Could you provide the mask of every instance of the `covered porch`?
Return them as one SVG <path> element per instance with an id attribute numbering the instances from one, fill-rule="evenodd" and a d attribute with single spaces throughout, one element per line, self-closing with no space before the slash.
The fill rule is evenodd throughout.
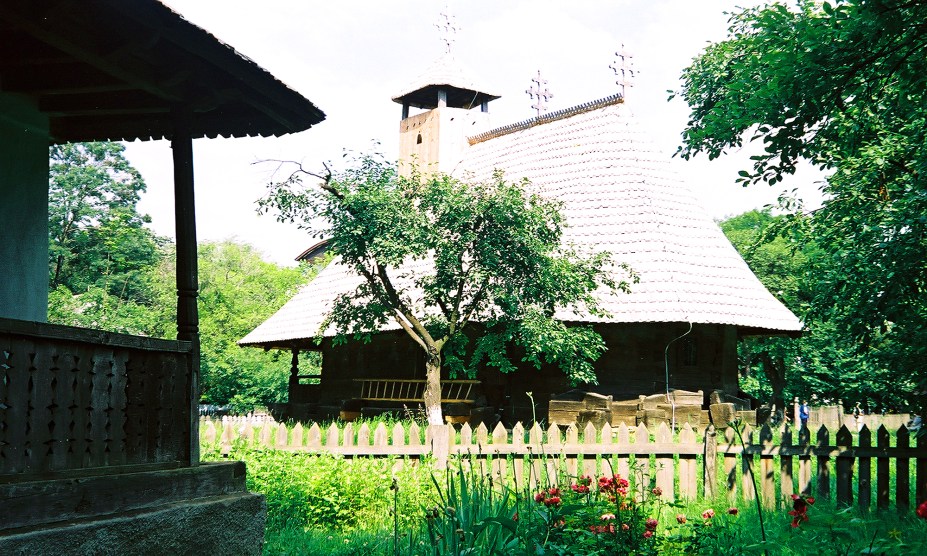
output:
<path id="1" fill-rule="evenodd" d="M 98 0 L 64 3 L 47 0 L 9 0 L 0 11 L 0 216 L 5 228 L 0 238 L 0 483 L 0 553 L 172 553 L 259 554 L 263 535 L 264 498 L 247 492 L 242 463 L 201 464 L 198 446 L 199 336 L 196 220 L 194 198 L 193 139 L 205 137 L 275 136 L 302 131 L 325 118 L 318 108 L 247 58 L 155 0 Z M 148 338 L 46 324 L 48 277 L 48 146 L 62 142 L 168 139 L 173 153 L 176 236 L 177 339 Z"/>

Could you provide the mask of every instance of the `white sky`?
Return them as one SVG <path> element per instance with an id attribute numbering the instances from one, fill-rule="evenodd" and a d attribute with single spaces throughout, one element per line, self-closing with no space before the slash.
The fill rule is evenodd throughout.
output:
<path id="1" fill-rule="evenodd" d="M 435 25 L 444 6 L 444 0 L 162 0 L 180 14 L 237 49 L 324 110 L 327 120 L 301 133 L 280 138 L 204 139 L 194 140 L 197 224 L 199 240 L 218 240 L 233 237 L 256 246 L 269 259 L 285 265 L 315 240 L 301 230 L 255 213 L 255 201 L 265 193 L 274 165 L 252 163 L 267 159 L 297 160 L 319 170 L 323 161 L 339 162 L 345 149 L 363 153 L 375 149 L 395 159 L 401 107 L 389 100 L 419 76 L 444 50 Z M 609 66 L 623 43 L 634 54 L 635 86 L 628 91 L 627 102 L 656 145 L 670 156 L 675 151 L 688 113 L 683 100 L 666 101 L 668 89 L 677 89 L 679 73 L 708 42 L 723 39 L 727 25 L 725 12 L 753 1 L 687 0 L 453 0 L 450 5 L 459 29 L 453 49 L 456 57 L 488 90 L 503 97 L 489 104 L 494 127 L 533 117 L 532 100 L 524 93 L 539 68 L 554 96 L 548 109 L 559 110 L 617 93 L 616 78 Z M 702 154 L 692 161 L 676 161 L 677 168 L 712 216 L 719 219 L 772 203 L 783 190 L 798 187 L 811 204 L 818 198 L 815 171 L 806 169 L 780 186 L 757 185 L 745 189 L 735 183 L 737 171 L 750 165 L 745 152 L 738 152 L 710 163 Z M 139 209 L 151 215 L 156 233 L 174 236 L 171 150 L 167 141 L 129 143 L 127 155 L 149 184 Z"/>

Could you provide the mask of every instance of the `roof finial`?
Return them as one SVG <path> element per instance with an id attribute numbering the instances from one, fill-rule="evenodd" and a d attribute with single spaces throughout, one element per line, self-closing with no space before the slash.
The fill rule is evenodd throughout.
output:
<path id="1" fill-rule="evenodd" d="M 633 79 L 636 75 L 637 71 L 633 66 L 633 54 L 627 51 L 623 42 L 620 50 L 615 53 L 616 60 L 609 66 L 615 73 L 619 77 L 616 83 L 619 87 L 619 94 L 625 99 L 627 94 L 626 89 L 633 86 Z"/>
<path id="2" fill-rule="evenodd" d="M 548 82 L 547 80 L 542 78 L 540 70 L 537 71 L 537 76 L 531 80 L 536 84 L 525 91 L 531 99 L 536 99 L 536 103 L 530 107 L 537 111 L 538 118 L 542 114 L 540 113 L 547 111 L 547 103 L 554 95 L 550 92 L 546 86 Z"/>
<path id="3" fill-rule="evenodd" d="M 445 0 L 445 6 L 444 11 L 439 14 L 439 21 L 434 25 L 438 28 L 440 35 L 440 39 L 445 45 L 445 53 L 450 54 L 452 46 L 456 39 L 455 34 L 459 29 L 456 25 L 456 18 L 451 12 L 449 2 Z"/>

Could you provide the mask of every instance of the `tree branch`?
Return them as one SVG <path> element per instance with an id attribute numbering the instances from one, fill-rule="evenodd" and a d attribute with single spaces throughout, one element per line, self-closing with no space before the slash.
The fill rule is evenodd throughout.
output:
<path id="1" fill-rule="evenodd" d="M 268 159 L 262 159 L 251 164 L 257 164 L 261 163 L 274 162 L 278 164 L 277 168 L 278 170 L 286 164 L 292 164 L 297 166 L 297 169 L 291 173 L 287 180 L 291 179 L 298 174 L 304 174 L 322 180 L 320 187 L 324 190 L 330 193 L 335 197 L 340 200 L 344 199 L 344 195 L 334 187 L 330 185 L 333 175 L 331 170 L 327 163 L 323 162 L 322 164 L 326 171 L 325 176 L 308 170 L 303 167 L 302 163 L 290 160 Z"/>

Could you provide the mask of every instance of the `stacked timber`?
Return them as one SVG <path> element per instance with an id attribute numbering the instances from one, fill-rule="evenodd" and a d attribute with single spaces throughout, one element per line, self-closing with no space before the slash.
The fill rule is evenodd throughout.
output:
<path id="1" fill-rule="evenodd" d="M 590 422 L 598 426 L 607 422 L 613 427 L 645 425 L 649 428 L 675 422 L 677 426 L 687 423 L 694 427 L 706 425 L 707 420 L 702 409 L 704 394 L 701 390 L 694 392 L 678 390 L 647 396 L 640 396 L 635 400 L 621 400 L 615 401 L 609 396 L 577 390 L 571 391 L 552 397 L 549 406 L 548 418 L 551 424 L 566 426 L 576 424 L 581 427 Z"/>
<path id="2" fill-rule="evenodd" d="M 687 422 L 694 427 L 702 426 L 702 405 L 704 401 L 704 393 L 700 391 L 671 390 L 668 394 L 664 393 L 639 397 L 640 414 L 639 419 L 639 424 L 645 424 L 649 428 L 657 426 L 662 423 L 680 425 Z"/>
<path id="3" fill-rule="evenodd" d="M 640 408 L 637 400 L 631 401 L 613 401 L 611 405 L 612 415 L 612 419 L 611 423 L 612 427 L 617 427 L 623 424 L 627 426 L 637 426 L 638 414 Z"/>
<path id="4" fill-rule="evenodd" d="M 756 410 L 751 410 L 749 401 L 732 395 L 719 390 L 716 390 L 710 393 L 710 401 L 709 410 L 711 422 L 716 427 L 726 427 L 731 423 L 738 419 L 743 422 L 752 426 L 756 426 L 757 422 Z"/>
<path id="5" fill-rule="evenodd" d="M 612 397 L 580 390 L 571 390 L 565 393 L 552 397 L 549 403 L 548 418 L 551 424 L 567 426 L 575 423 L 581 427 L 590 422 L 599 427 L 612 421 Z"/>

